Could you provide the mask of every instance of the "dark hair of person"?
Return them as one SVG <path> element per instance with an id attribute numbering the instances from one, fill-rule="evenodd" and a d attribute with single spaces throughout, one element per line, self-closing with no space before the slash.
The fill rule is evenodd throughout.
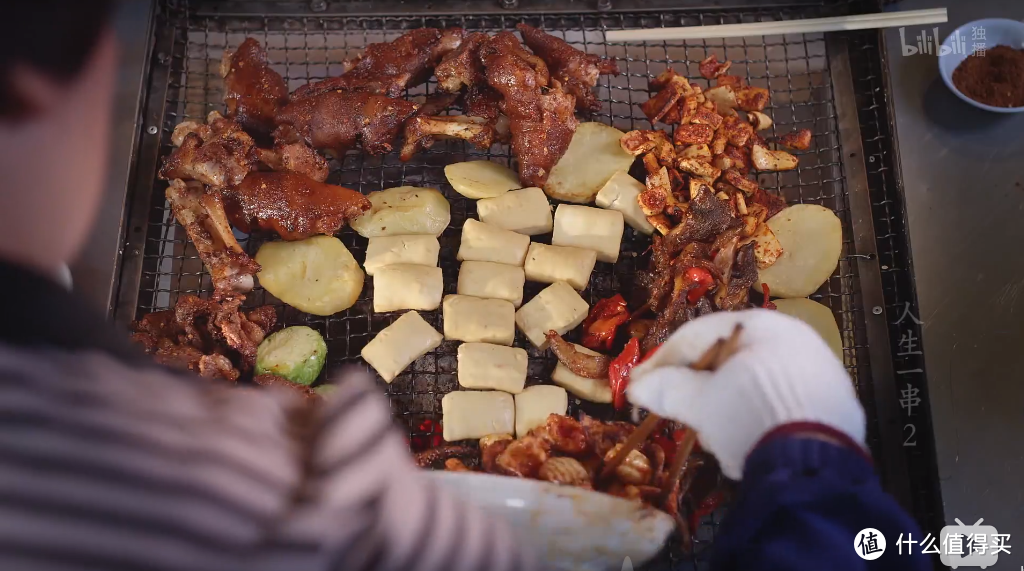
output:
<path id="1" fill-rule="evenodd" d="M 109 23 L 115 0 L 11 0 L 3 5 L 5 28 L 0 35 L 0 119 L 19 118 L 31 112 L 12 84 L 12 71 L 19 63 L 60 80 L 70 80 L 77 76 L 92 53 Z"/>

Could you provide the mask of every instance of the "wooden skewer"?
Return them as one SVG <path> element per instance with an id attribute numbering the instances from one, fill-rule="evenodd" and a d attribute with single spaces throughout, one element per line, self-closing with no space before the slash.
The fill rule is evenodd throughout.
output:
<path id="1" fill-rule="evenodd" d="M 834 17 L 704 26 L 695 26 L 608 31 L 605 35 L 608 42 L 635 42 L 685 40 L 713 38 L 723 38 L 816 33 L 870 29 L 945 23 L 948 19 L 946 7 L 937 9 L 913 10 Z"/>
<path id="2" fill-rule="evenodd" d="M 631 451 L 639 448 L 656 428 L 661 418 L 658 414 L 650 413 L 626 440 L 616 454 L 605 463 L 600 474 L 600 479 L 604 479 L 610 476 L 619 465 L 624 461 Z M 742 326 L 737 324 L 729 338 L 725 339 L 719 339 L 698 358 L 690 367 L 696 370 L 708 371 L 716 369 L 737 351 Z M 696 440 L 696 432 L 689 428 L 679 447 L 671 465 L 667 482 L 672 482 L 681 475 L 682 468 L 691 452 Z"/>

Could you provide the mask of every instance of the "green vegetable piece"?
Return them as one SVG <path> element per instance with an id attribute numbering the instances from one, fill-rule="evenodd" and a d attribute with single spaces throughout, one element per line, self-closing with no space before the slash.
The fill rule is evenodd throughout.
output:
<path id="1" fill-rule="evenodd" d="M 324 398 L 327 398 L 331 395 L 336 392 L 338 387 L 332 384 L 325 384 L 316 387 L 313 389 L 315 393 Z"/>
<path id="2" fill-rule="evenodd" d="M 310 385 L 316 380 L 324 366 L 327 353 L 326 343 L 317 331 L 305 326 L 291 326 L 269 336 L 258 346 L 255 374 L 273 374 L 302 385 Z"/>

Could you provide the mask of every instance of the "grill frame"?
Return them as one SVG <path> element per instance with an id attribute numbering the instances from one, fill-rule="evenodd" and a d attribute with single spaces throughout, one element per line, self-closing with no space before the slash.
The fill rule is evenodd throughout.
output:
<path id="1" fill-rule="evenodd" d="M 633 49 L 644 53 L 642 58 L 627 57 L 625 82 L 630 89 L 615 89 L 617 79 L 601 78 L 597 92 L 602 101 L 615 100 L 594 118 L 622 128 L 650 128 L 636 105 L 647 97 L 641 85 L 663 68 L 671 49 L 684 49 L 687 76 L 699 77 L 695 65 L 711 50 L 734 61 L 733 71 L 773 91 L 769 112 L 776 120 L 776 134 L 791 122 L 779 114 L 800 118 L 810 111 L 817 149 L 795 172 L 758 178 L 769 191 L 781 187 L 789 202 L 804 201 L 803 190 L 817 182 L 829 187 L 844 227 L 844 256 L 824 295 L 812 296 L 832 306 L 843 335 L 845 362 L 854 379 L 869 418 L 869 444 L 879 461 L 888 488 L 908 503 L 905 459 L 897 445 L 900 437 L 898 419 L 894 428 L 892 403 L 879 403 L 879 395 L 894 390 L 892 353 L 886 325 L 886 310 L 893 311 L 892 293 L 877 280 L 880 256 L 896 256 L 899 244 L 872 243 L 876 234 L 871 216 L 855 216 L 850 205 L 866 198 L 878 224 L 877 202 L 868 198 L 857 106 L 846 44 L 834 35 L 797 35 L 753 44 L 747 39 L 692 42 L 656 42 Z M 129 193 L 129 215 L 114 319 L 124 324 L 148 311 L 170 307 L 178 293 L 190 291 L 210 292 L 209 281 L 193 249 L 163 203 L 164 183 L 154 178 L 158 163 L 170 149 L 169 134 L 178 121 L 222 106 L 215 72 L 219 51 L 210 52 L 210 34 L 221 34 L 220 24 L 245 25 L 265 44 L 271 38 L 270 61 L 309 47 L 309 22 L 321 27 L 313 33 L 331 36 L 336 23 L 428 25 L 457 25 L 476 20 L 497 23 L 507 29 L 521 20 L 550 29 L 551 23 L 619 21 L 621 26 L 734 23 L 770 19 L 828 16 L 849 11 L 846 3 L 794 2 L 781 6 L 744 6 L 666 11 L 556 11 L 548 1 L 541 12 L 491 10 L 471 16 L 437 13 L 378 16 L 358 15 L 358 10 L 329 5 L 326 12 L 315 12 L 305 2 L 193 2 L 171 0 L 158 4 L 139 144 L 136 148 L 134 180 Z M 439 418 L 441 395 L 456 388 L 454 355 L 456 343 L 446 342 L 385 388 L 398 421 L 415 437 L 423 434 L 414 429 L 420 419 Z M 419 164 L 430 171 L 427 182 L 444 183 L 442 164 L 470 158 L 506 158 L 499 152 L 485 153 L 441 143 L 404 166 L 393 155 L 382 160 L 349 153 L 340 164 L 332 162 L 331 181 L 367 192 L 416 180 L 407 170 Z M 372 278 L 368 278 L 359 302 L 341 318 L 310 317 L 288 307 L 281 315 L 286 324 L 307 324 L 325 333 L 331 355 L 345 354 L 331 363 L 358 361 L 358 348 L 399 314 L 372 315 L 369 309 Z M 441 238 L 445 293 L 454 293 L 457 265 L 453 265 L 461 222 L 475 210 L 445 184 L 434 184 L 452 201 L 452 224 Z M 602 263 L 584 296 L 590 302 L 620 289 L 635 269 L 635 259 L 626 254 L 612 271 Z M 698 548 L 692 558 L 669 554 L 669 568 L 699 566 L 720 518 L 719 514 L 697 531 Z M 528 348 L 531 360 L 528 385 L 547 377 L 555 361 L 534 351 L 518 333 L 516 345 Z M 331 56 L 329 49 L 323 72 L 297 76 L 280 66 L 291 87 L 337 72 L 341 58 Z M 361 261 L 366 242 L 346 228 L 340 236 Z M 189 82 L 189 61 L 206 61 L 201 91 Z M 277 46 L 272 38 L 289 33 L 306 34 L 303 47 Z M 638 254 L 646 244 L 628 229 L 623 253 Z M 808 80 L 810 101 L 792 101 L 794 81 Z M 600 406 L 571 404 L 569 408 L 608 418 L 609 411 Z M 784 53 L 785 74 L 772 74 L 773 52 Z M 242 242 L 251 255 L 268 236 L 256 236 Z M 360 31 L 364 43 L 393 39 L 401 30 L 383 37 Z M 202 43 L 187 33 L 199 21 L 204 22 Z M 610 44 L 596 54 L 616 56 L 624 44 Z M 424 313 L 429 323 L 440 329 L 440 311 Z M 791 65 L 803 59 L 809 72 L 792 74 Z M 225 35 L 225 43 L 235 47 L 246 34 Z M 526 300 L 543 287 L 527 283 Z M 253 292 L 246 305 L 260 303 L 262 293 Z M 582 50 L 597 43 L 584 33 Z M 788 111 L 780 102 L 787 91 L 791 99 Z M 379 170 L 381 177 L 364 176 L 369 168 Z M 881 315 L 870 313 L 877 302 L 884 309 Z M 194 48 L 203 48 L 203 57 L 191 57 Z M 665 58 L 650 56 L 660 49 Z M 814 170 L 820 176 L 805 180 Z M 628 105 L 628 116 L 619 110 Z"/>

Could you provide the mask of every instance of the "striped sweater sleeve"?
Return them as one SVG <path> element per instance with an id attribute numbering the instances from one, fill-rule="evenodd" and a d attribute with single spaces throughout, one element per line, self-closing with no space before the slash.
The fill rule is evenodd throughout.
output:
<path id="1" fill-rule="evenodd" d="M 524 548 L 505 526 L 432 486 L 413 465 L 401 434 L 393 428 L 387 402 L 364 374 L 347 374 L 329 405 L 314 410 L 288 395 L 266 390 L 214 386 L 207 381 L 158 370 L 133 368 L 99 352 L 28 351 L 0 345 L 0 569 L 50 570 L 79 569 L 148 569 L 173 571 L 386 569 L 422 571 L 532 568 Z"/>

